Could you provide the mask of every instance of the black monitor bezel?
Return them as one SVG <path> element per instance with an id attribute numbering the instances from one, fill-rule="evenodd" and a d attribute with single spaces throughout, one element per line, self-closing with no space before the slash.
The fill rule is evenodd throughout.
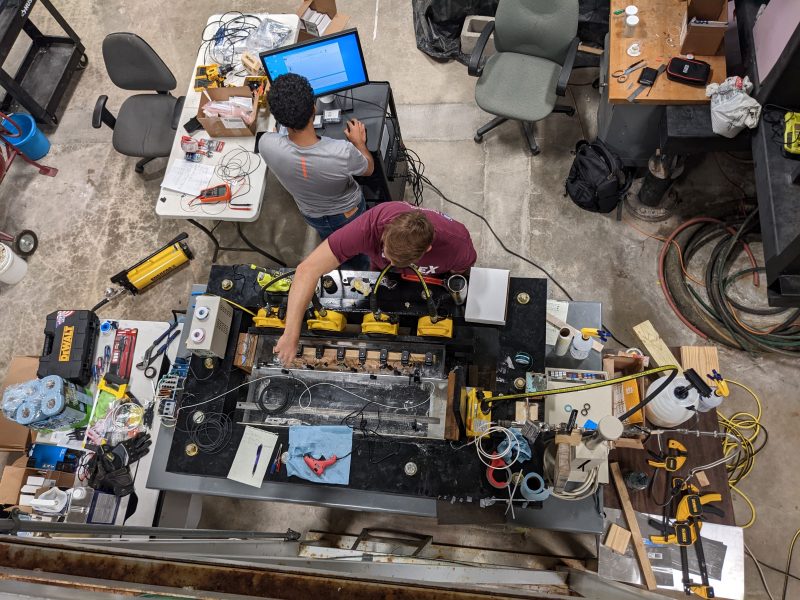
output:
<path id="1" fill-rule="evenodd" d="M 342 31 L 289 45 L 265 51 L 259 53 L 261 63 L 268 81 L 272 84 L 273 80 L 270 74 L 265 61 L 265 57 L 289 51 L 295 50 L 300 47 L 309 46 L 329 41 L 336 38 L 343 37 L 348 35 L 355 34 L 362 66 L 365 77 L 365 81 L 354 85 L 350 85 L 329 91 L 322 94 L 315 94 L 315 99 L 323 96 L 332 95 L 369 84 L 369 76 L 366 65 L 362 46 L 357 28 L 351 28 Z"/>

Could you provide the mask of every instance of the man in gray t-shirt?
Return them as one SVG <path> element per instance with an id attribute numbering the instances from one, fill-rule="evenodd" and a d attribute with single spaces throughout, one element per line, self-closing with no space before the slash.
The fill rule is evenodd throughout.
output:
<path id="1" fill-rule="evenodd" d="M 374 168 L 373 158 L 366 146 L 366 132 L 363 124 L 355 119 L 348 122 L 345 132 L 348 141 L 317 136 L 313 126 L 315 108 L 312 88 L 305 77 L 294 74 L 286 74 L 275 79 L 268 94 L 270 109 L 276 120 L 288 130 L 288 135 L 268 132 L 262 135 L 259 144 L 259 151 L 271 171 L 292 196 L 308 224 L 315 228 L 323 239 L 364 212 L 366 207 L 362 191 L 353 177 L 371 175 Z"/>

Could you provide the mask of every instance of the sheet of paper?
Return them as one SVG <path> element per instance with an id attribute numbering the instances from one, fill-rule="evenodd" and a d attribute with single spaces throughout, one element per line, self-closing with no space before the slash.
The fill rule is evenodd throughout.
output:
<path id="1" fill-rule="evenodd" d="M 227 478 L 248 485 L 261 488 L 266 471 L 270 463 L 278 438 L 276 434 L 250 426 L 246 426 Z"/>
<path id="2" fill-rule="evenodd" d="M 204 189 L 208 187 L 214 172 L 214 166 L 196 163 L 180 159 L 172 162 L 167 169 L 161 185 L 165 188 L 192 196 L 196 196 Z"/>
<path id="3" fill-rule="evenodd" d="M 565 322 L 566 322 L 569 303 L 567 302 L 552 300 L 547 300 L 546 307 L 546 312 L 551 315 Z M 546 345 L 554 345 L 556 342 L 558 334 L 558 329 L 548 323 L 546 325 Z"/>

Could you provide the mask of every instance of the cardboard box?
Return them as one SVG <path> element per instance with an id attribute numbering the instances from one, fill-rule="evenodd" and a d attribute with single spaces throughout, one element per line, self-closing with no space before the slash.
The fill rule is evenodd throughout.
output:
<path id="1" fill-rule="evenodd" d="M 684 18 L 680 35 L 681 53 L 702 56 L 711 56 L 724 53 L 724 37 L 728 27 L 727 16 L 727 2 L 715 0 L 690 0 Z"/>
<path id="2" fill-rule="evenodd" d="M 76 474 L 57 471 L 44 471 L 26 468 L 28 456 L 23 456 L 4 468 L 0 482 L 0 505 L 15 505 L 19 503 L 21 489 L 27 485 L 34 485 L 29 482 L 29 478 L 33 477 L 32 481 L 42 481 L 46 479 L 54 480 L 56 486 L 64 488 L 72 487 L 75 480 Z"/>
<path id="3" fill-rule="evenodd" d="M 616 384 L 613 388 L 613 406 L 615 415 L 620 415 L 637 404 L 646 396 L 646 383 L 643 377 L 638 379 L 620 384 Z M 649 365 L 649 358 L 644 356 L 621 354 L 615 355 L 607 355 L 603 357 L 603 369 L 612 377 L 630 375 L 643 371 Z M 625 424 L 641 424 L 645 421 L 642 411 L 638 411 L 626 420 Z"/>
<path id="4" fill-rule="evenodd" d="M 349 21 L 350 16 L 338 13 L 335 0 L 306 0 L 300 4 L 295 14 L 301 19 L 301 29 L 298 36 L 298 41 L 305 41 L 318 38 L 306 29 L 302 19 L 303 16 L 309 8 L 315 11 L 326 14 L 332 20 L 325 30 L 324 35 L 330 35 L 341 31 L 345 29 Z"/>
<path id="5" fill-rule="evenodd" d="M 690 17 L 695 17 L 702 20 L 717 20 L 722 13 L 727 19 L 727 0 L 688 0 L 687 5 L 687 11 Z"/>
<path id="6" fill-rule="evenodd" d="M 239 334 L 237 342 L 237 346 L 233 364 L 240 369 L 250 374 L 254 365 L 256 352 L 260 336 L 244 332 Z"/>
<path id="7" fill-rule="evenodd" d="M 232 137 L 245 137 L 254 136 L 257 128 L 258 114 L 258 99 L 253 96 L 249 88 L 242 86 L 237 87 L 212 88 L 201 94 L 197 118 L 211 138 Z M 252 123 L 246 123 L 243 119 L 236 117 L 207 117 L 203 111 L 203 107 L 210 101 L 225 101 L 232 97 L 246 97 L 251 99 L 253 110 L 255 114 Z"/>
<path id="8" fill-rule="evenodd" d="M 35 438 L 35 434 L 28 428 L 11 421 L 0 415 L 0 451 L 19 452 L 25 452 L 27 448 Z M 39 364 L 39 357 L 19 356 L 11 359 L 6 377 L 0 390 L 0 399 L 7 386 L 35 379 Z"/>

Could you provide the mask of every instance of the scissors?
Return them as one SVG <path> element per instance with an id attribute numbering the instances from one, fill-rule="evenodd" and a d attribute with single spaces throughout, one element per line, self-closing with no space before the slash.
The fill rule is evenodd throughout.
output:
<path id="1" fill-rule="evenodd" d="M 624 70 L 618 70 L 612 73 L 612 77 L 614 77 L 620 83 L 624 83 L 628 78 L 631 73 L 646 66 L 646 60 L 641 60 L 635 63 L 634 63 Z"/>

